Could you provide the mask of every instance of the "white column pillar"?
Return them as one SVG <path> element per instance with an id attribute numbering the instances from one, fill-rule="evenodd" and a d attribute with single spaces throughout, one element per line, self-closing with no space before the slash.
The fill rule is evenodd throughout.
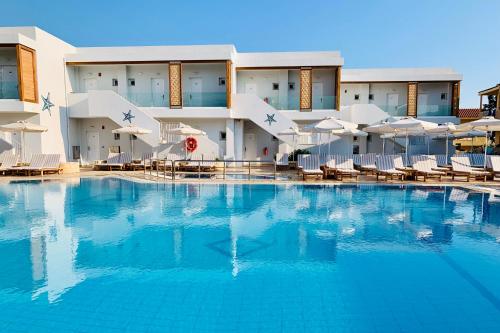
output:
<path id="1" fill-rule="evenodd" d="M 235 156 L 234 156 L 236 160 L 242 160 L 244 155 L 244 139 L 243 141 L 244 133 L 244 120 L 239 119 L 241 120 L 235 120 L 234 125 L 234 146 Z"/>
<path id="2" fill-rule="evenodd" d="M 235 156 L 235 120 L 233 119 L 226 119 L 226 150 L 225 157 L 230 158 Z"/>

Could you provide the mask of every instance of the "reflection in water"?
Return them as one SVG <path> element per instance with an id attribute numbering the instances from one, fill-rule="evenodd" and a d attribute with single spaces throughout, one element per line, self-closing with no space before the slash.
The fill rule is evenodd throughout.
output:
<path id="1" fill-rule="evenodd" d="M 0 294 L 30 294 L 33 300 L 44 299 L 49 303 L 58 301 L 79 284 L 117 274 L 123 279 L 136 277 L 140 273 L 171 272 L 180 276 L 182 272 L 218 272 L 236 279 L 271 270 L 284 272 L 295 271 L 321 271 L 342 267 L 339 257 L 352 259 L 363 253 L 424 251 L 429 243 L 439 247 L 441 251 L 478 240 L 485 248 L 474 246 L 474 252 L 483 252 L 500 239 L 500 204 L 488 203 L 488 196 L 456 188 L 433 187 L 427 188 L 392 186 L 340 186 L 334 187 L 277 185 L 161 185 L 139 184 L 117 179 L 92 180 L 83 178 L 78 184 L 59 182 L 26 182 L 0 186 Z M 190 273 L 193 279 L 200 273 Z"/>

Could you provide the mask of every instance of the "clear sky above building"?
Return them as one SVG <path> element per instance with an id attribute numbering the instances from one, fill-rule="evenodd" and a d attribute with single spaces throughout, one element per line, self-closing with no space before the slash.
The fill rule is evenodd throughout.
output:
<path id="1" fill-rule="evenodd" d="M 452 67 L 464 75 L 461 107 L 478 107 L 477 91 L 500 83 L 500 0 L 424 0 L 414 1 L 392 0 L 355 1 L 343 0 L 317 1 L 310 0 L 266 1 L 261 0 L 243 1 L 214 0 L 210 1 L 124 0 L 87 0 L 83 1 L 61 0 L 26 0 L 22 1 L 5 1 L 2 5 L 3 16 L 0 24 L 4 26 L 35 25 L 76 46 L 154 45 L 205 44 L 235 44 L 239 51 L 287 51 L 340 50 L 345 59 L 345 66 L 351 68 L 376 67 Z"/>

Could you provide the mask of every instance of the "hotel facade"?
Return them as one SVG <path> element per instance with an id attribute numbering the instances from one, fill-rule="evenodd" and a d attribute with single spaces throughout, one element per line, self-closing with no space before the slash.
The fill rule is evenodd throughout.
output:
<path id="1" fill-rule="evenodd" d="M 153 131 L 134 139 L 134 157 L 140 158 L 142 152 L 154 152 L 161 156 L 170 153 L 183 154 L 184 138 L 169 133 L 170 129 L 185 124 L 204 131 L 207 135 L 196 137 L 199 146 L 195 152 L 223 159 L 271 160 L 277 152 L 290 152 L 296 144 L 294 137 L 279 134 L 292 126 L 299 128 L 327 117 L 335 117 L 362 125 L 368 125 L 393 117 L 411 116 L 438 123 L 449 122 L 460 123 L 457 114 L 459 108 L 461 75 L 452 69 L 434 68 L 349 69 L 344 67 L 344 59 L 339 52 L 297 52 L 239 53 L 233 45 L 154 46 L 136 47 L 75 47 L 36 27 L 0 27 L 0 125 L 23 120 L 48 127 L 48 132 L 26 135 L 26 153 L 60 153 L 66 161 L 80 161 L 84 164 L 107 158 L 109 152 L 122 152 L 131 150 L 130 136 L 113 134 L 111 130 L 132 124 Z M 380 136 L 370 135 L 366 137 L 330 137 L 332 150 L 339 153 L 381 152 Z M 299 147 L 313 151 L 328 140 L 327 136 L 313 135 L 299 139 Z M 20 150 L 20 134 L 0 132 L 0 137 Z M 427 149 L 426 143 L 418 139 L 411 141 L 413 151 Z M 397 139 L 392 142 L 394 151 L 402 148 Z M 431 149 L 444 149 L 439 145 L 433 145 Z"/>

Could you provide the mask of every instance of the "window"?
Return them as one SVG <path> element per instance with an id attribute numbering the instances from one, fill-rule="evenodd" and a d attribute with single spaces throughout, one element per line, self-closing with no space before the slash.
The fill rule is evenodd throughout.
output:
<path id="1" fill-rule="evenodd" d="M 288 85 L 289 90 L 295 90 L 295 83 L 293 82 L 289 82 Z"/>
<path id="2" fill-rule="evenodd" d="M 359 100 L 360 99 L 360 95 L 359 94 L 355 94 L 354 96 L 354 100 Z"/>
<path id="3" fill-rule="evenodd" d="M 441 93 L 441 100 L 447 100 L 447 93 Z"/>
<path id="4" fill-rule="evenodd" d="M 109 149 L 109 153 L 120 153 L 121 151 L 121 147 L 119 146 L 110 146 Z"/>
<path id="5" fill-rule="evenodd" d="M 120 140 L 120 133 L 114 133 L 114 140 Z"/>
<path id="6" fill-rule="evenodd" d="M 369 100 L 374 100 L 374 95 L 373 94 L 369 94 Z"/>
<path id="7" fill-rule="evenodd" d="M 118 86 L 118 79 L 113 78 L 112 81 L 112 86 Z"/>
<path id="8" fill-rule="evenodd" d="M 130 137 L 131 140 L 137 140 L 137 136 L 133 134 L 131 134 Z"/>
<path id="9" fill-rule="evenodd" d="M 135 86 L 135 79 L 131 78 L 132 79 L 128 79 L 128 86 Z"/>
<path id="10" fill-rule="evenodd" d="M 218 78 L 219 86 L 225 86 L 226 84 L 226 78 L 222 77 L 220 77 Z"/>
<path id="11" fill-rule="evenodd" d="M 219 141 L 226 141 L 226 132 L 224 131 L 220 131 L 219 134 Z"/>
<path id="12" fill-rule="evenodd" d="M 79 160 L 81 155 L 80 154 L 80 146 L 72 146 L 72 154 L 73 160 Z"/>
<path id="13" fill-rule="evenodd" d="M 279 83 L 273 83 L 272 86 L 272 90 L 279 90 Z"/>

